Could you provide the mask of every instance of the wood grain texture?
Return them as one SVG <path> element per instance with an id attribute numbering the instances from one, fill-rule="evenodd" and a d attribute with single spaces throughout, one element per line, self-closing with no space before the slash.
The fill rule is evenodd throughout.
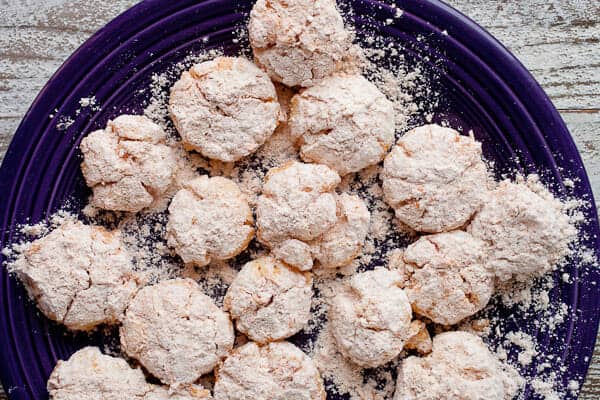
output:
<path id="1" fill-rule="evenodd" d="M 600 1 L 578 0 L 451 0 L 448 2 L 486 28 L 515 54 L 540 82 L 557 106 L 575 139 L 583 157 L 597 200 L 600 200 Z M 68 56 L 88 37 L 111 19 L 137 1 L 130 0 L 92 1 L 86 0 L 0 0 L 0 162 L 20 120 L 43 85 Z M 597 347 L 587 381 L 579 397 L 583 400 L 596 400 L 600 398 L 600 352 Z M 0 390 L 0 400 L 6 397 Z"/>

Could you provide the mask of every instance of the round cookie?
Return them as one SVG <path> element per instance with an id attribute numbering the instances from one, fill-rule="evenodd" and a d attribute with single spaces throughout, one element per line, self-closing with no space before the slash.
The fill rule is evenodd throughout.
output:
<path id="1" fill-rule="evenodd" d="M 236 256 L 246 248 L 254 236 L 253 218 L 251 210 L 246 197 L 234 182 L 222 177 L 214 177 L 202 176 L 186 183 L 182 189 L 176 193 L 169 207 L 169 220 L 167 226 L 167 235 L 168 245 L 174 249 L 184 262 L 202 266 L 208 265 L 213 260 L 225 260 Z"/>
<path id="2" fill-rule="evenodd" d="M 297 0 L 293 1 L 273 0 L 258 0 L 251 11 L 248 27 L 250 43 L 252 47 L 256 63 L 264 69 L 274 81 L 280 82 L 288 86 L 309 86 L 341 69 L 352 45 L 352 37 L 344 27 L 344 22 L 336 7 L 335 0 Z"/>
<path id="3" fill-rule="evenodd" d="M 282 259 L 296 267 L 298 262 L 293 259 L 305 257 L 310 254 L 310 246 L 308 242 L 318 237 L 330 229 L 337 221 L 337 206 L 334 188 L 340 181 L 340 177 L 333 171 L 324 165 L 308 164 L 297 162 L 290 162 L 280 167 L 272 168 L 267 174 L 263 187 L 263 191 L 257 202 L 257 237 L 260 242 L 273 249 L 280 246 L 292 249 L 296 252 Z M 313 265 L 310 258 L 310 266 L 306 260 L 303 264 L 309 268 Z M 294 240 L 291 246 L 286 241 Z"/>
<path id="4" fill-rule="evenodd" d="M 386 157 L 381 177 L 383 183 L 384 199 L 394 209 L 397 219 L 416 231 L 434 233 L 456 229 L 464 225 L 480 207 L 487 189 L 488 179 L 486 166 L 482 159 L 481 144 L 475 141 L 472 137 L 460 135 L 456 130 L 435 125 L 427 125 L 412 130 L 399 139 L 396 145 Z"/>
<path id="5" fill-rule="evenodd" d="M 342 176 L 362 169 L 380 162 L 394 143 L 395 121 L 393 105 L 371 82 L 359 75 L 339 75 L 325 79 L 314 86 L 303 91 L 293 98 L 289 122 L 290 131 L 293 136 L 300 138 L 300 154 L 304 161 L 325 164 Z"/>
<path id="6" fill-rule="evenodd" d="M 463 231 L 450 232 L 424 236 L 406 248 L 403 256 L 404 268 L 407 275 L 405 290 L 411 303 L 414 312 L 428 318 L 438 324 L 453 325 L 483 309 L 487 304 L 494 291 L 494 281 L 493 276 L 486 267 L 487 247 L 484 242 Z"/>
<path id="7" fill-rule="evenodd" d="M 332 332 L 338 348 L 343 355 L 354 363 L 364 367 L 376 367 L 384 364 L 392 360 L 400 354 L 406 341 L 416 333 L 411 331 L 411 321 L 412 315 L 411 308 L 407 295 L 401 287 L 402 283 L 400 273 L 382 268 L 376 269 L 358 274 L 351 277 L 348 287 L 334 297 L 328 314 Z"/>
<path id="8" fill-rule="evenodd" d="M 478 336 L 466 332 L 455 331 L 442 333 L 433 338 L 433 350 L 430 355 L 423 357 L 411 356 L 403 360 L 399 369 L 394 400 L 512 400 L 516 392 L 516 386 L 510 379 L 498 360 L 494 357 L 485 344 Z"/>
<path id="9" fill-rule="evenodd" d="M 105 129 L 92 132 L 81 141 L 80 148 L 84 158 L 81 167 L 87 185 L 94 191 L 90 204 L 98 208 L 117 211 L 137 212 L 148 207 L 164 193 L 172 183 L 176 166 L 175 151 L 165 144 L 166 135 L 162 128 L 144 116 L 122 115 L 107 124 Z"/>
<path id="10" fill-rule="evenodd" d="M 236 328 L 254 341 L 261 343 L 271 342 L 289 337 L 301 330 L 309 322 L 312 296 L 312 275 L 308 272 L 299 272 L 291 268 L 271 257 L 263 257 L 247 263 L 237 275 L 228 290 L 224 300 L 224 309 L 231 314 L 232 319 L 236 320 Z"/>
<path id="11" fill-rule="evenodd" d="M 183 141 L 184 146 L 189 150 L 194 150 L 209 158 L 229 162 L 235 161 L 256 151 L 273 133 L 278 123 L 280 108 L 274 86 L 267 75 L 252 63 L 243 57 L 218 57 L 212 60 L 195 65 L 181 76 L 171 89 L 169 108 L 170 115 Z"/>
<path id="12" fill-rule="evenodd" d="M 146 287 L 139 291 L 127 310 L 120 332 L 122 350 L 130 357 L 136 359 L 153 375 L 169 385 L 191 384 L 203 375 L 211 372 L 217 364 L 233 348 L 234 336 L 233 327 L 228 315 L 217 307 L 209 297 L 203 294 L 197 283 L 190 279 L 174 279 L 161 282 L 155 285 Z"/>
<path id="13" fill-rule="evenodd" d="M 117 358 L 102 354 L 97 347 L 86 347 L 74 353 L 67 361 L 59 360 L 48 380 L 47 387 L 51 400 L 75 400 L 94 399 L 119 400 L 123 399 L 144 400 L 146 393 L 152 388 L 147 382 L 141 369 L 132 369 L 124 359 Z"/>
<path id="14" fill-rule="evenodd" d="M 66 221 L 47 235 L 28 244 L 15 262 L 11 265 L 11 269 L 23 283 L 30 297 L 36 301 L 39 308 L 47 318 L 58 322 L 73 330 L 90 330 L 101 324 L 114 324 L 120 321 L 129 302 L 138 290 L 141 279 L 133 270 L 132 258 L 123 245 L 119 231 L 110 232 L 101 227 L 86 225 L 78 221 Z"/>
<path id="15" fill-rule="evenodd" d="M 327 268 L 335 268 L 347 265 L 361 253 L 363 244 L 368 233 L 370 221 L 370 214 L 364 202 L 357 195 L 342 194 L 337 197 L 338 210 L 339 215 L 338 220 L 334 226 L 318 238 L 311 242 L 311 250 L 312 256 L 318 261 L 320 266 Z"/>
<path id="16" fill-rule="evenodd" d="M 520 280 L 524 280 L 541 275 L 553 269 L 559 261 L 569 253 L 569 245 L 576 236 L 577 232 L 563 211 L 563 205 L 545 189 L 534 191 L 524 183 L 512 183 L 507 180 L 499 183 L 498 187 L 490 194 L 483 208 L 474 218 L 469 228 L 471 234 L 489 244 L 490 250 L 488 265 L 498 279 L 504 281 L 515 277 Z"/>
<path id="17" fill-rule="evenodd" d="M 117 358 L 102 354 L 97 347 L 86 347 L 74 353 L 66 362 L 59 360 L 48 381 L 47 388 L 51 400 L 90 400 L 94 399 L 113 400 L 181 400 L 210 399 L 210 392 L 197 385 L 193 385 L 181 390 L 170 390 L 163 387 L 147 383 L 141 369 L 132 369 L 124 359 Z"/>
<path id="18" fill-rule="evenodd" d="M 214 391 L 214 400 L 288 400 L 292 399 L 313 400 L 325 400 L 325 393 L 322 379 L 313 361 L 298 348 L 290 343 L 284 341 L 270 343 L 263 346 L 250 342 L 234 350 L 217 370 Z"/>

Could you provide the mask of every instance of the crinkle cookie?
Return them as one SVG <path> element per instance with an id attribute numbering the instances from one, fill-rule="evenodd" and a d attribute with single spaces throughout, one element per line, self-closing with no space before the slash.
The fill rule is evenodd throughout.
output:
<path id="1" fill-rule="evenodd" d="M 146 381 L 142 369 L 132 369 L 124 359 L 117 358 L 102 354 L 97 347 L 86 347 L 74 353 L 67 361 L 59 360 L 50 377 L 47 384 L 47 389 L 52 400 L 76 400 L 89 399 L 122 400 L 129 399 L 144 400 L 146 393 L 151 390 L 151 386 Z"/>
<path id="2" fill-rule="evenodd" d="M 153 375 L 166 384 L 175 386 L 193 383 L 202 375 L 211 372 L 215 366 L 232 348 L 234 340 L 233 327 L 228 315 L 217 307 L 209 296 L 204 295 L 197 283 L 190 279 L 173 279 L 163 281 L 155 285 L 146 287 L 139 291 L 127 310 L 120 332 L 122 350 L 130 357 L 136 359 Z"/>
<path id="3" fill-rule="evenodd" d="M 63 324 L 71 330 L 89 330 L 101 324 L 115 324 L 121 320 L 125 309 L 138 289 L 142 279 L 133 271 L 132 258 L 123 245 L 119 231 L 110 231 L 98 226 L 85 225 L 78 221 L 66 221 L 47 235 L 28 244 L 10 268 L 23 283 L 30 297 L 36 301 L 39 308 L 47 318 Z"/>
<path id="4" fill-rule="evenodd" d="M 97 347 L 86 347 L 74 353 L 67 361 L 59 360 L 48 381 L 47 387 L 51 400 L 78 400 L 91 399 L 114 400 L 181 400 L 210 399 L 210 392 L 197 385 L 193 385 L 183 390 L 171 393 L 167 388 L 147 383 L 144 375 L 141 369 L 132 369 L 124 359 L 103 355 Z"/>
<path id="5" fill-rule="evenodd" d="M 391 271 L 384 268 L 377 268 L 371 271 L 360 273 L 351 277 L 348 287 L 334 297 L 328 314 L 334 338 L 340 351 L 346 358 L 363 367 L 374 367 L 387 363 L 399 355 L 406 341 L 416 333 L 411 330 L 412 310 L 407 296 L 402 287 L 401 275 L 396 271 Z"/>
<path id="6" fill-rule="evenodd" d="M 224 260 L 232 258 L 247 248 L 254 235 L 253 218 L 251 210 L 246 197 L 234 181 L 221 177 L 214 177 L 202 176 L 186 183 L 182 189 L 176 193 L 169 207 L 169 220 L 167 226 L 167 233 L 168 245 L 174 248 L 184 262 L 202 266 L 208 265 L 213 260 Z"/>
<path id="7" fill-rule="evenodd" d="M 466 332 L 454 331 L 439 334 L 433 338 L 433 350 L 431 354 L 425 357 L 416 357 L 412 356 L 404 359 L 398 371 L 398 378 L 394 400 L 512 400 L 517 388 L 503 369 L 501 363 L 494 357 L 480 337 Z"/>
<path id="8" fill-rule="evenodd" d="M 80 147 L 83 157 L 81 167 L 84 178 L 93 192 L 91 205 L 99 208 L 118 211 L 137 212 L 149 206 L 166 191 L 173 181 L 176 165 L 176 157 L 173 149 L 165 144 L 166 135 L 162 128 L 144 116 L 122 115 L 107 124 L 105 129 L 92 132 L 82 140 Z"/>
<path id="9" fill-rule="evenodd" d="M 224 300 L 224 310 L 229 311 L 236 324 L 237 330 L 243 333 L 252 340 L 261 343 L 271 342 L 289 337 L 301 330 L 308 322 L 310 318 L 310 311 L 312 295 L 312 275 L 308 272 L 299 272 L 291 268 L 271 257 L 263 257 L 247 263 L 237 275 L 228 290 Z"/>
<path id="10" fill-rule="evenodd" d="M 325 164 L 342 176 L 381 162 L 394 142 L 395 122 L 393 105 L 371 82 L 359 75 L 338 75 L 326 79 L 314 86 L 303 91 L 293 98 L 289 123 L 290 131 L 293 136 L 300 138 L 300 154 L 304 161 Z"/>
<path id="11" fill-rule="evenodd" d="M 169 108 L 171 117 L 187 149 L 197 151 L 206 157 L 227 162 L 235 161 L 256 151 L 273 133 L 278 123 L 280 108 L 274 86 L 267 75 L 252 63 L 243 57 L 218 57 L 213 60 L 194 65 L 189 71 L 184 73 L 171 89 Z"/>
<path id="12" fill-rule="evenodd" d="M 455 130 L 435 125 L 427 125 L 412 130 L 401 137 L 386 158 L 381 176 L 383 183 L 384 199 L 394 209 L 397 219 L 417 231 L 433 233 L 452 230 L 463 226 L 481 206 L 488 184 L 488 177 L 485 164 L 482 159 L 481 144 L 471 137 L 461 135 Z"/>
<path id="13" fill-rule="evenodd" d="M 263 346 L 250 342 L 234 350 L 217 370 L 214 391 L 215 400 L 312 400 L 325 400 L 325 393 L 322 379 L 313 361 L 298 348 L 290 343 L 284 341 L 270 343 Z"/>
<path id="14" fill-rule="evenodd" d="M 248 26 L 250 43 L 252 47 L 256 63 L 267 72 L 272 79 L 288 86 L 308 86 L 344 68 L 344 62 L 350 51 L 352 44 L 352 37 L 344 27 L 344 22 L 336 7 L 335 0 L 295 0 L 291 1 L 275 0 L 258 0 L 252 9 Z"/>
<path id="15" fill-rule="evenodd" d="M 534 191 L 524 183 L 512 183 L 507 180 L 500 183 L 495 191 L 491 192 L 483 208 L 474 218 L 469 228 L 472 235 L 488 243 L 491 249 L 488 264 L 491 269 L 500 280 L 507 280 L 513 277 L 522 280 L 541 275 L 553 269 L 559 261 L 569 253 L 569 244 L 577 234 L 576 230 L 569 222 L 569 218 L 563 212 L 563 205 L 545 189 Z"/>
<path id="16" fill-rule="evenodd" d="M 363 244 L 368 233 L 370 222 L 370 214 L 364 202 L 356 195 L 342 194 L 337 196 L 338 214 L 338 220 L 334 226 L 318 238 L 311 242 L 311 254 L 319 263 L 322 267 L 329 268 L 337 268 L 348 264 L 357 257 L 361 253 Z"/>
<path id="17" fill-rule="evenodd" d="M 313 266 L 308 242 L 327 232 L 337 221 L 337 206 L 334 188 L 340 181 L 340 177 L 327 166 L 294 162 L 290 162 L 280 167 L 271 169 L 265 178 L 262 195 L 258 198 L 256 211 L 257 217 L 257 237 L 260 242 L 271 248 L 283 246 L 287 249 L 293 249 L 295 254 L 283 259 L 287 263 L 306 270 Z M 293 259 L 302 259 L 306 257 L 310 258 L 310 265 L 305 259 L 302 267 L 298 265 L 301 261 Z"/>
<path id="18" fill-rule="evenodd" d="M 453 231 L 451 232 L 423 236 L 405 250 L 403 257 L 404 266 L 407 277 L 405 288 L 414 312 L 428 318 L 434 322 L 445 325 L 453 325 L 481 310 L 486 306 L 494 291 L 494 281 L 493 276 L 486 267 L 487 247 L 484 242 L 463 231 Z"/>

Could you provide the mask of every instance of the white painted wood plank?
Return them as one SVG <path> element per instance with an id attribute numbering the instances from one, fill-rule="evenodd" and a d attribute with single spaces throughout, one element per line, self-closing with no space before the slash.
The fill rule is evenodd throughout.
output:
<path id="1" fill-rule="evenodd" d="M 576 0 L 531 0 L 509 1 L 471 0 L 449 0 L 448 3 L 464 13 L 486 28 L 498 39 L 514 53 L 542 84 L 558 108 L 600 108 L 600 1 Z"/>
<path id="2" fill-rule="evenodd" d="M 593 112 L 563 112 L 561 117 L 565 120 L 582 156 L 593 190 L 594 189 L 596 200 L 596 204 L 600 206 L 600 110 Z"/>

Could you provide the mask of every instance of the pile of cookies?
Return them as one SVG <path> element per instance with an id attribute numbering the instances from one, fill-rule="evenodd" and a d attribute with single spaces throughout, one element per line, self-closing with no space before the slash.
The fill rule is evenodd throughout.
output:
<path id="1" fill-rule="evenodd" d="M 89 331 L 101 325 L 119 325 L 122 354 L 138 367 L 89 347 L 58 363 L 47 384 L 53 400 L 96 398 L 153 400 L 166 399 L 325 399 L 323 379 L 311 358 L 286 339 L 303 330 L 311 317 L 313 269 L 345 267 L 361 254 L 370 223 L 370 210 L 360 195 L 342 192 L 339 185 L 343 177 L 384 162 L 380 177 L 385 200 L 400 223 L 419 233 L 420 237 L 406 248 L 395 251 L 386 265 L 351 276 L 329 306 L 328 319 L 339 351 L 352 363 L 368 369 L 396 360 L 405 349 L 418 353 L 400 361 L 395 400 L 438 399 L 511 399 L 515 394 L 502 366 L 477 335 L 449 329 L 486 307 L 499 281 L 530 279 L 550 271 L 567 253 L 575 232 L 558 201 L 547 191 L 533 191 L 525 182 L 494 182 L 482 157 L 481 143 L 448 127 L 425 125 L 407 132 L 396 141 L 394 106 L 374 84 L 356 72 L 352 39 L 333 0 L 258 0 L 252 11 L 248 28 L 255 62 L 239 57 L 219 57 L 193 66 L 171 87 L 169 111 L 184 148 L 211 160 L 232 163 L 256 153 L 283 123 L 297 146 L 299 158 L 268 170 L 255 206 L 236 183 L 225 177 L 200 175 L 183 183 L 168 205 L 167 243 L 186 265 L 205 266 L 216 260 L 229 260 L 243 252 L 254 239 L 270 252 L 245 264 L 228 289 L 222 309 L 191 279 L 168 279 L 149 286 L 135 268 L 119 232 L 70 220 L 31 244 L 11 266 L 45 316 L 75 331 Z M 132 213 L 142 212 L 164 196 L 173 184 L 178 159 L 162 128 L 144 116 L 122 115 L 109 122 L 105 129 L 90 133 L 81 143 L 83 177 L 93 192 L 90 203 L 100 209 Z M 284 114 L 273 81 L 294 89 L 289 112 Z M 447 331 L 430 339 L 427 323 L 447 326 Z M 213 392 L 200 386 L 201 377 L 215 373 Z M 237 346 L 236 335 L 247 337 L 247 343 Z M 147 382 L 146 375 L 152 376 L 158 384 Z"/>

